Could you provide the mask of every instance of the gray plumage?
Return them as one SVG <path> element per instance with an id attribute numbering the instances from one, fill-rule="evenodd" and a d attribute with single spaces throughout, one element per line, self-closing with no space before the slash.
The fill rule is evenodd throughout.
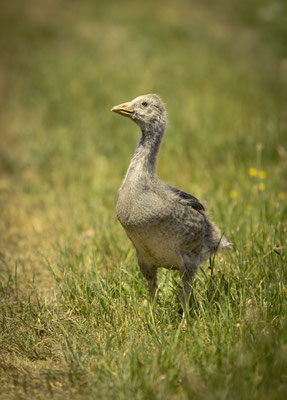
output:
<path id="1" fill-rule="evenodd" d="M 139 266 L 149 285 L 151 293 L 155 296 L 157 289 L 157 269 L 161 267 L 179 270 L 183 280 L 183 292 L 182 297 L 183 305 L 186 307 L 190 293 L 190 286 L 194 275 L 200 263 L 222 248 L 231 246 L 226 238 L 221 235 L 220 231 L 214 223 L 210 221 L 202 204 L 194 197 L 159 180 L 156 175 L 156 164 L 157 156 L 167 123 L 167 117 L 164 105 L 159 96 L 155 94 L 140 96 L 130 102 L 121 104 L 112 108 L 113 111 L 130 118 L 140 127 L 142 134 L 119 192 L 117 207 L 117 216 L 125 231 L 135 247 Z"/>

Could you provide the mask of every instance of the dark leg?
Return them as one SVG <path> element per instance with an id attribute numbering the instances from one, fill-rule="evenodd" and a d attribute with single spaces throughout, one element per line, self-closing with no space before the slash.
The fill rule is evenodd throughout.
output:
<path id="1" fill-rule="evenodd" d="M 184 257 L 182 266 L 180 270 L 181 277 L 183 282 L 183 285 L 181 299 L 184 311 L 185 312 L 187 311 L 189 303 L 191 290 L 191 285 L 196 271 L 199 265 L 200 261 L 199 257 L 196 255 L 191 255 L 193 256 Z"/>
<path id="2" fill-rule="evenodd" d="M 148 283 L 150 292 L 153 298 L 156 296 L 158 287 L 157 284 L 157 268 L 149 264 L 141 262 L 142 261 L 138 260 L 139 266 L 142 273 L 146 279 Z"/>

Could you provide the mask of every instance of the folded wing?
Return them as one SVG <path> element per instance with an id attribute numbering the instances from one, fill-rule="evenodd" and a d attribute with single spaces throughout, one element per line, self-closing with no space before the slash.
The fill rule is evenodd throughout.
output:
<path id="1" fill-rule="evenodd" d="M 166 185 L 168 186 L 166 187 L 178 196 L 178 201 L 185 205 L 192 207 L 194 209 L 199 212 L 204 212 L 205 210 L 204 206 L 203 206 L 197 198 L 189 194 L 174 187 L 170 185 Z"/>

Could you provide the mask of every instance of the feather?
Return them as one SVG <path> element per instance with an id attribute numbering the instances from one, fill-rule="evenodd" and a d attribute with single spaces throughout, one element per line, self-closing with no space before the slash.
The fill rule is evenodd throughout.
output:
<path id="1" fill-rule="evenodd" d="M 167 185 L 168 190 L 169 189 L 179 197 L 179 201 L 180 201 L 184 204 L 190 206 L 194 209 L 200 212 L 205 210 L 204 206 L 203 206 L 197 198 L 189 194 L 174 187 L 170 185 Z"/>

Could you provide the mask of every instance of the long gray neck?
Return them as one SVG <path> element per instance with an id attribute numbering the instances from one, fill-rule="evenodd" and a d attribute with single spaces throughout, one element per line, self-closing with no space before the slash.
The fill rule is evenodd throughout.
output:
<path id="1" fill-rule="evenodd" d="M 142 136 L 137 146 L 133 157 L 131 161 L 124 181 L 122 186 L 124 186 L 126 182 L 130 184 L 135 183 L 141 181 L 144 183 L 145 180 L 154 178 L 156 175 L 156 167 L 157 157 L 161 143 L 165 130 L 166 124 L 153 124 L 141 127 Z"/>
<path id="2" fill-rule="evenodd" d="M 131 164 L 136 163 L 140 164 L 145 171 L 151 176 L 154 176 L 156 173 L 156 169 L 157 157 L 165 130 L 165 126 L 152 125 L 148 125 L 150 126 L 145 126 L 141 129 L 142 135 L 140 140 L 135 151 Z"/>

